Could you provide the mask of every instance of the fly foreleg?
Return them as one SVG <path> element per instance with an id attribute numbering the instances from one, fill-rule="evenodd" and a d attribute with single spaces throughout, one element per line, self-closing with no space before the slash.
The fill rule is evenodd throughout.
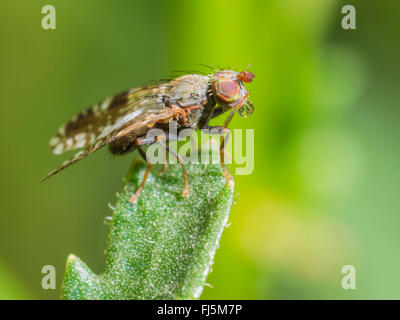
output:
<path id="1" fill-rule="evenodd" d="M 233 116 L 236 110 L 232 110 L 228 117 L 225 121 L 223 126 L 212 126 L 204 125 L 201 129 L 202 131 L 206 129 L 208 134 L 220 135 L 221 137 L 220 149 L 219 152 L 220 152 L 221 166 L 223 173 L 225 177 L 232 186 L 233 182 L 232 176 L 231 176 L 226 168 L 224 159 L 225 157 L 224 148 L 228 141 L 230 136 L 230 129 L 227 127 Z"/>

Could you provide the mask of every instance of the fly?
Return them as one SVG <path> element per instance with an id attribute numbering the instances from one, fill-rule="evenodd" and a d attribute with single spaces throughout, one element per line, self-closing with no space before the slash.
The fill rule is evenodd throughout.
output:
<path id="1" fill-rule="evenodd" d="M 221 164 L 224 175 L 228 181 L 233 180 L 224 165 L 224 146 L 229 138 L 230 132 L 228 125 L 236 111 L 243 117 L 250 116 L 254 110 L 254 106 L 248 99 L 248 93 L 243 84 L 253 81 L 254 74 L 248 71 L 237 72 L 232 70 L 222 70 L 207 76 L 196 74 L 185 75 L 172 80 L 166 80 L 161 83 L 129 89 L 119 94 L 106 98 L 74 117 L 62 126 L 50 140 L 50 148 L 54 154 L 61 154 L 70 150 L 85 148 L 42 179 L 43 181 L 108 144 L 111 154 L 121 155 L 136 148 L 147 163 L 146 155 L 141 147 L 145 145 L 156 143 L 176 158 L 181 166 L 184 174 L 184 185 L 183 196 L 189 196 L 189 184 L 188 177 L 182 157 L 168 147 L 167 141 L 171 139 L 170 135 L 163 134 L 150 139 L 146 138 L 148 131 L 153 128 L 158 128 L 168 133 L 168 123 L 176 120 L 178 132 L 187 128 L 203 130 L 207 128 L 211 132 L 225 137 L 221 139 L 220 152 Z M 137 199 L 143 189 L 147 177 L 153 164 L 148 163 L 141 183 L 135 194 L 129 199 L 132 203 Z M 210 119 L 229 111 L 228 117 L 222 126 L 208 126 Z"/>

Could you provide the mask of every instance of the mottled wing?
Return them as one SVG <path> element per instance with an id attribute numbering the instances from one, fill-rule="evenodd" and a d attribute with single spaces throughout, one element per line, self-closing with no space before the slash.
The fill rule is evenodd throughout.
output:
<path id="1" fill-rule="evenodd" d="M 128 123 L 146 113 L 159 111 L 161 104 L 156 101 L 158 92 L 162 86 L 151 86 L 149 87 L 141 87 L 128 90 L 117 95 L 108 97 L 79 114 L 63 125 L 60 128 L 50 141 L 50 147 L 53 153 L 60 154 L 68 151 L 93 145 L 98 141 L 103 139 L 123 127 Z"/>
<path id="2" fill-rule="evenodd" d="M 89 155 L 90 154 L 102 147 L 113 140 L 113 139 L 114 138 L 110 137 L 102 140 L 99 140 L 98 143 L 86 149 L 79 152 L 72 158 L 63 163 L 60 167 L 52 171 L 45 176 L 41 181 L 42 182 L 46 180 L 57 173 L 73 164 Z"/>
<path id="3" fill-rule="evenodd" d="M 76 117 L 63 126 L 52 139 L 51 145 L 54 153 L 61 153 L 65 151 L 87 146 L 87 149 L 79 152 L 72 158 L 64 163 L 62 166 L 54 170 L 42 179 L 43 181 L 92 153 L 105 145 L 123 137 L 128 134 L 133 134 L 138 133 L 144 128 L 150 128 L 159 121 L 168 121 L 174 115 L 172 111 L 164 106 L 162 99 L 162 91 L 164 87 L 155 86 L 153 87 L 139 88 L 133 89 L 112 98 L 108 98 L 97 104 Z M 108 108 L 104 105 L 107 101 Z"/>

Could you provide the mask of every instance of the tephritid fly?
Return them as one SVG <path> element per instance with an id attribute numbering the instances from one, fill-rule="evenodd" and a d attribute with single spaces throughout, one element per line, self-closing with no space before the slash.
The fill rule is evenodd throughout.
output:
<path id="1" fill-rule="evenodd" d="M 147 132 L 153 128 L 158 128 L 168 133 L 168 125 L 170 121 L 177 121 L 178 131 L 186 128 L 213 129 L 213 132 L 226 137 L 221 141 L 220 152 L 222 169 L 226 178 L 230 181 L 232 179 L 224 165 L 224 148 L 230 132 L 227 127 L 236 110 L 243 117 L 251 115 L 254 109 L 253 105 L 248 99 L 248 93 L 243 84 L 253 81 L 254 75 L 248 71 L 237 72 L 232 70 L 223 70 L 209 75 L 190 74 L 152 85 L 134 88 L 113 96 L 108 97 L 74 117 L 60 128 L 50 141 L 50 148 L 54 154 L 60 154 L 66 151 L 87 147 L 41 180 L 43 181 L 109 143 L 109 150 L 114 154 L 122 154 L 137 149 L 141 156 L 147 161 L 141 146 L 158 143 L 167 151 L 176 157 L 183 169 L 185 186 L 182 196 L 189 196 L 189 184 L 185 166 L 181 157 L 168 147 L 167 140 L 178 139 L 168 134 L 157 136 L 151 139 L 146 139 Z M 229 115 L 222 126 L 208 126 L 209 120 L 223 113 L 230 110 Z M 131 198 L 131 203 L 136 200 L 143 188 L 152 164 L 148 163 L 143 179 L 137 191 Z"/>

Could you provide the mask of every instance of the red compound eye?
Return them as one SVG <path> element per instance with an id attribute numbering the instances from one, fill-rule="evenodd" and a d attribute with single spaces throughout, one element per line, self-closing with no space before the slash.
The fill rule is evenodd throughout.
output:
<path id="1" fill-rule="evenodd" d="M 215 82 L 215 93 L 219 99 L 226 103 L 231 103 L 237 100 L 239 96 L 239 90 L 236 82 L 232 80 L 230 80 L 220 79 Z"/>
<path id="2" fill-rule="evenodd" d="M 255 75 L 252 73 L 247 71 L 243 71 L 238 74 L 238 79 L 244 82 L 248 83 L 252 81 L 254 79 Z"/>

